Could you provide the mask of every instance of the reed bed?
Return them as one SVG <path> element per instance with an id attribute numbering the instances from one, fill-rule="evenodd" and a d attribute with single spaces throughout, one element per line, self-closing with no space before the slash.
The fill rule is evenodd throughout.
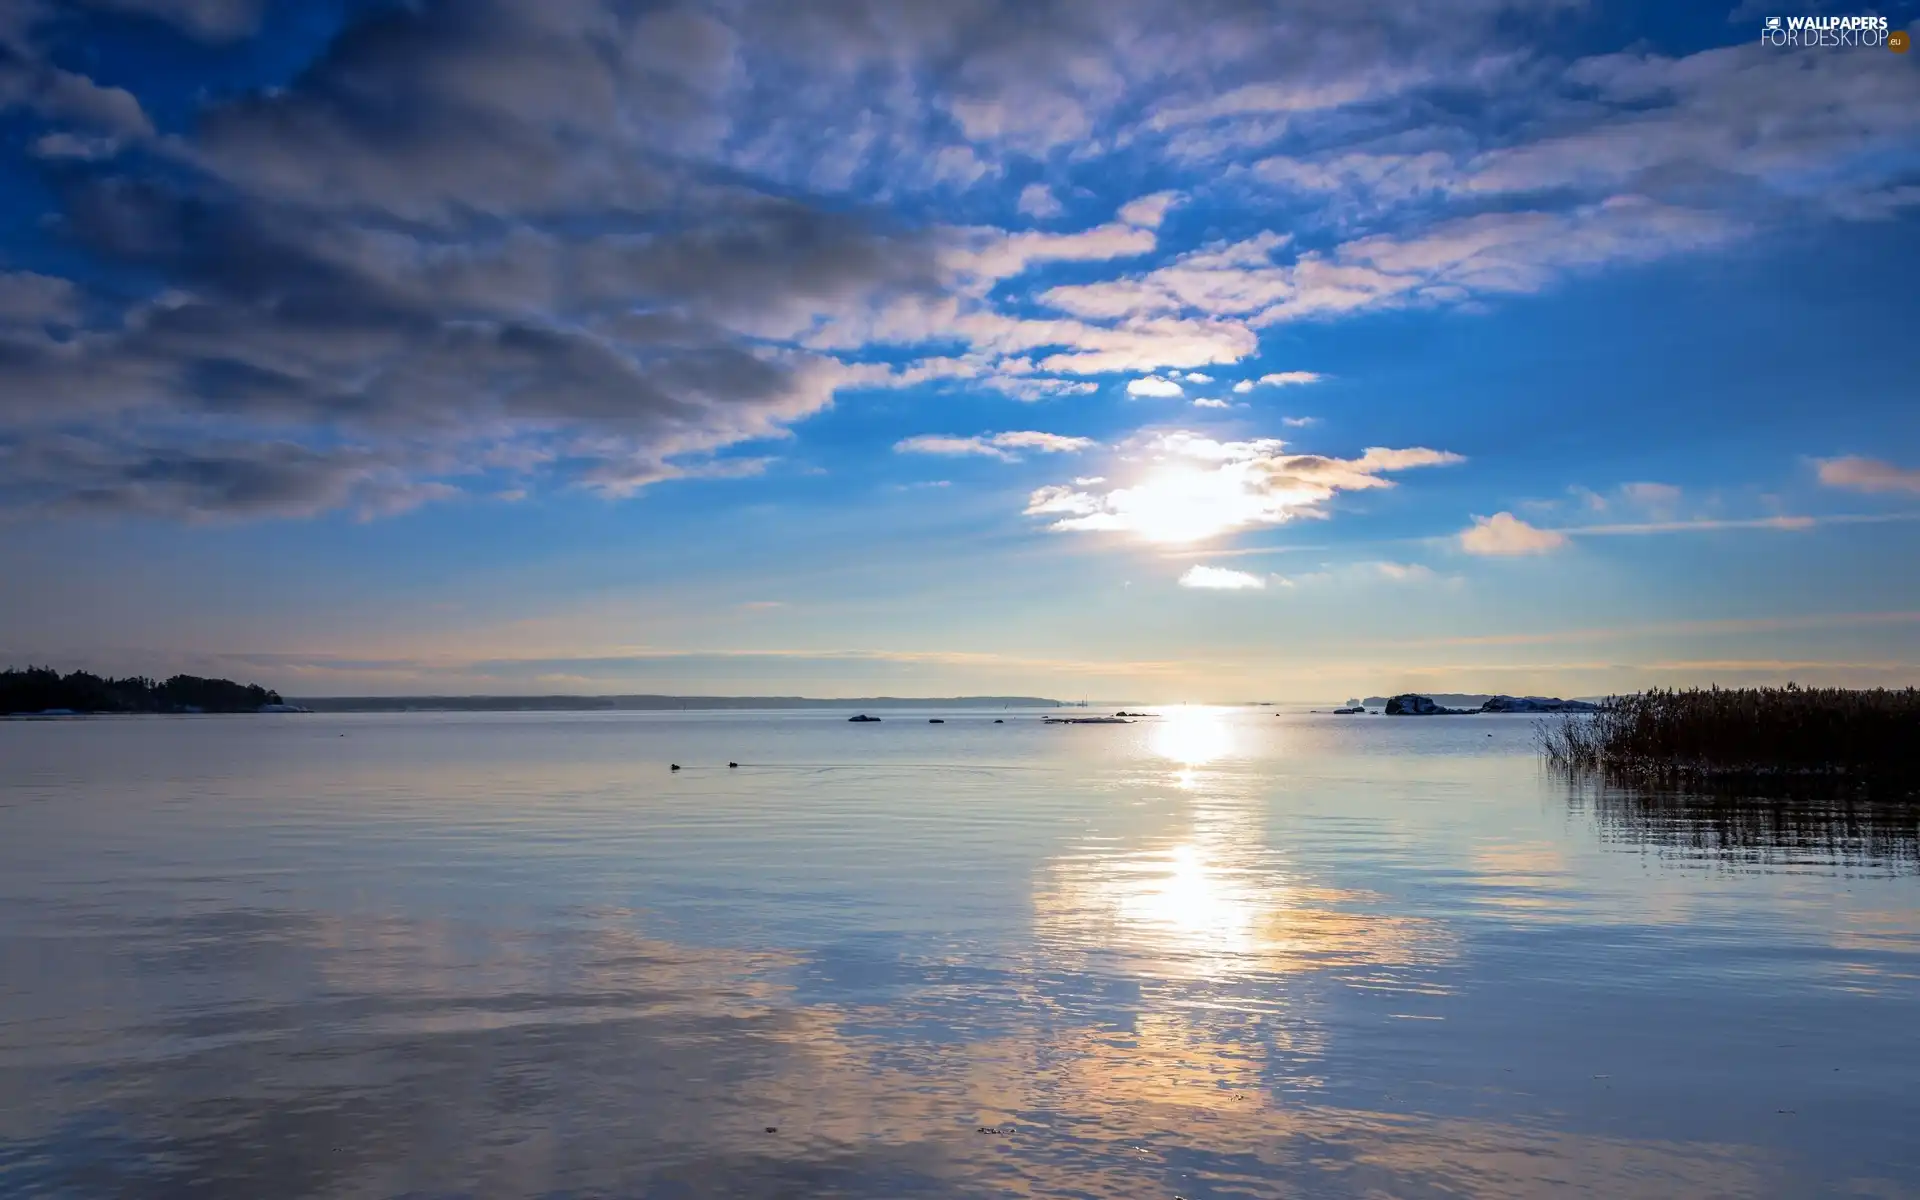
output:
<path id="1" fill-rule="evenodd" d="M 1867 690 L 1804 688 L 1791 684 L 1781 688 L 1657 690 L 1609 699 L 1596 714 L 1571 716 L 1541 725 L 1539 747 L 1549 763 L 1567 770 L 1599 773 L 1626 781 L 1655 782 L 1710 778 L 1800 779 L 1821 778 L 1912 786 L 1920 781 L 1920 688 Z"/>

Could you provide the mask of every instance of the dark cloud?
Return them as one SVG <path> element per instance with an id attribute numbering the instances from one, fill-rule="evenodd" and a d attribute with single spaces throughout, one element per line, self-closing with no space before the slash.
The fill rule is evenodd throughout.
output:
<path id="1" fill-rule="evenodd" d="M 42 61 L 0 39 L 0 112 L 10 108 L 26 108 L 44 120 L 76 124 L 89 130 L 130 137 L 148 136 L 154 131 L 138 99 L 123 88 L 102 86 L 87 77 Z"/>
<path id="2" fill-rule="evenodd" d="M 78 308 L 78 291 L 70 281 L 29 272 L 0 272 L 0 327 L 11 325 L 34 325 L 52 322 L 69 323 L 76 319 Z"/>
<path id="3" fill-rule="evenodd" d="M 388 515 L 452 493 L 448 485 L 414 479 L 393 453 L 356 448 L 321 450 L 287 442 L 230 443 L 212 442 L 172 446 L 121 444 L 99 437 L 55 436 L 0 445 L 0 492 L 13 506 L 54 512 L 134 514 L 182 519 L 225 517 L 304 517 L 340 507 L 353 507 L 365 515 Z"/>
<path id="4" fill-rule="evenodd" d="M 224 41 L 251 34 L 258 26 L 263 0 L 78 0 L 84 6 L 107 11 L 151 16 L 167 22 L 196 37 L 211 41 Z"/>
<path id="5" fill-rule="evenodd" d="M 213 108 L 181 157 L 205 173 L 136 172 L 119 164 L 75 164 L 52 175 L 63 201 L 58 233 L 100 265 L 102 277 L 164 281 L 112 319 L 61 341 L 36 330 L 0 343 L 1 413 L 19 430 L 60 433 L 60 451 L 13 452 L 11 473 L 36 465 L 27 494 L 68 509 L 292 515 L 343 505 L 389 508 L 417 497 L 381 476 L 418 466 L 331 451 L 295 452 L 308 442 L 432 437 L 445 447 L 523 440 L 530 449 L 506 459 L 612 491 L 715 468 L 668 461 L 770 436 L 831 401 L 838 364 L 765 343 L 758 332 L 803 327 L 816 316 L 886 291 L 936 286 L 934 244 L 858 213 L 829 211 L 620 149 L 667 146 L 645 123 L 675 130 L 721 87 L 735 48 L 726 28 L 699 14 L 658 12 L 631 20 L 600 4 L 567 2 L 538 9 L 485 2 L 390 11 L 347 31 L 292 87 Z M 184 415 L 244 423 L 251 436 L 212 456 L 131 453 L 87 425 L 112 416 L 139 428 Z M 48 285 L 6 276 L 0 312 L 37 312 L 55 299 Z"/>

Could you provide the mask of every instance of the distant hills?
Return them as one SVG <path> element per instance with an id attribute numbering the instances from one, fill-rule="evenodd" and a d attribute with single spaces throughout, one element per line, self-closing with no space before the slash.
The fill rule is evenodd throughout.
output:
<path id="1" fill-rule="evenodd" d="M 378 712 L 423 711 L 480 712 L 497 711 L 658 711 L 663 710 L 959 708 L 1058 707 L 1062 702 L 1049 698 L 1022 696 L 978 696 L 935 698 L 867 697 L 828 699 L 788 696 L 553 695 L 541 696 L 444 696 L 311 697 L 293 701 L 316 712 Z"/>

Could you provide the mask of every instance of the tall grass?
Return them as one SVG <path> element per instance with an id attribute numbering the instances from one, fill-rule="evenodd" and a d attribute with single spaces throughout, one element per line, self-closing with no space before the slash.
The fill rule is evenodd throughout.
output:
<path id="1" fill-rule="evenodd" d="M 1908 783 L 1920 782 L 1920 689 L 1870 690 L 1803 688 L 1790 683 L 1784 688 L 1658 690 L 1611 698 L 1597 714 L 1568 717 L 1541 725 L 1539 747 L 1550 763 L 1569 770 L 1599 772 L 1629 780 L 1650 781 L 1690 777 L 1827 776 Z"/>

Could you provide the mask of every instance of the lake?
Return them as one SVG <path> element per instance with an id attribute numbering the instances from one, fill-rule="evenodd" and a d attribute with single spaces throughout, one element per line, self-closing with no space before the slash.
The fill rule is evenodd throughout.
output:
<path id="1" fill-rule="evenodd" d="M 1269 709 L 1176 709 L 1130 726 L 1042 726 L 1033 712 L 885 712 L 881 724 L 847 724 L 844 712 L 307 715 L 0 722 L 0 1193 L 8 1196 L 1475 1197 L 1920 1195 L 1920 859 L 1912 814 L 1812 808 L 1784 815 L 1722 802 L 1571 787 L 1535 762 L 1532 718 L 1348 718 Z"/>

